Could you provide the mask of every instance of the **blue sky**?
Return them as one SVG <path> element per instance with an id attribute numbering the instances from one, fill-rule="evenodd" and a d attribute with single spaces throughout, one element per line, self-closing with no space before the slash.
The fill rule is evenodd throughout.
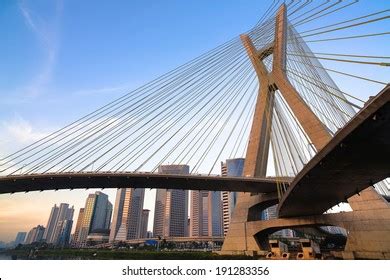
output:
<path id="1" fill-rule="evenodd" d="M 254 24 L 261 7 L 255 11 L 249 1 L 168 1 L 115 1 L 115 5 L 110 1 L 71 1 L 6 1 L 2 8 L 1 25 L 1 32 L 5 38 L 0 48 L 2 58 L 0 88 L 3 99 L 1 104 L 12 105 L 12 110 L 0 113 L 1 118 L 14 114 L 27 115 L 29 120 L 46 125 L 48 115 L 53 123 L 60 126 L 81 115 L 173 68 L 223 42 Z M 79 105 L 75 110 L 75 103 Z"/>
<path id="2" fill-rule="evenodd" d="M 271 1 L 239 0 L 180 0 L 86 1 L 68 0 L 36 0 L 32 1 L 0 0 L 0 157 L 18 149 L 61 127 L 135 88 L 247 30 L 256 23 Z M 46 224 L 50 209 L 54 203 L 67 202 L 75 205 L 77 219 L 78 208 L 83 207 L 88 191 L 63 191 L 27 194 L 0 195 L 0 240 L 12 240 L 19 230 L 27 230 L 39 223 Z M 362 39 L 309 44 L 317 52 L 389 55 L 390 36 Z M 385 0 L 373 1 L 363 1 L 358 5 L 351 6 L 347 13 L 336 13 L 297 29 L 302 31 L 389 8 L 390 2 Z M 384 81 L 389 81 L 389 70 L 380 67 L 324 62 L 327 67 Z M 377 93 L 381 87 L 336 75 L 331 75 L 343 90 L 365 99 Z M 343 31 L 326 34 L 319 38 L 327 38 L 389 31 L 389 20 Z M 145 207 L 153 208 L 153 192 L 149 192 Z M 110 201 L 114 203 L 115 191 L 109 189 Z"/>

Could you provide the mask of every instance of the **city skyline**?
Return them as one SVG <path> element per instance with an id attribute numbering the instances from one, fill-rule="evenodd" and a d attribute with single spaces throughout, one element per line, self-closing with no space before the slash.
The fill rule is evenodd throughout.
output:
<path id="1" fill-rule="evenodd" d="M 44 216 L 48 214 L 42 209 L 35 209 L 37 204 L 42 206 L 56 203 L 58 204 L 65 200 L 70 202 L 70 198 L 93 191 L 92 189 L 87 191 L 62 191 L 56 192 L 52 191 L 40 193 L 24 194 L 2 195 L 0 199 L 0 209 L 2 213 L 0 217 L 0 239 L 5 241 L 13 239 L 16 232 L 23 230 L 27 230 L 27 225 L 22 228 L 16 228 L 21 224 L 28 224 L 31 229 L 31 225 L 45 224 L 45 220 Z M 69 121 L 74 116 L 89 111 L 85 108 L 76 112 L 71 112 L 67 119 L 61 119 L 53 112 L 43 114 L 35 113 L 31 116 L 25 117 L 28 113 L 24 111 L 24 105 L 18 105 L 19 107 L 6 113 L 1 113 L 5 120 L 12 124 L 8 127 L 7 133 L 4 133 L 7 145 L 1 148 L 7 147 L 7 151 L 0 150 L 1 155 L 8 154 L 8 150 L 13 151 L 22 145 L 28 144 L 46 134 L 50 131 L 57 127 L 57 123 L 61 124 Z M 30 3 L 31 6 L 25 4 L 15 7 L 19 14 L 19 28 L 20 30 L 24 19 L 27 23 L 25 29 L 35 32 L 34 25 L 28 25 L 28 19 L 34 9 Z M 112 89 L 105 88 L 106 91 L 97 89 L 97 94 L 102 93 L 113 93 L 103 97 L 98 103 L 102 104 L 107 100 L 120 95 L 124 89 L 117 89 Z M 258 17 L 249 17 L 240 23 L 240 28 L 251 26 Z M 151 191 L 147 190 L 146 193 L 148 200 L 152 200 L 155 194 L 155 190 Z M 106 190 L 109 196 L 111 201 L 114 201 L 115 190 Z M 58 6 L 56 11 L 58 11 L 58 18 L 67 7 Z M 201 52 L 197 49 L 186 55 L 183 61 L 194 54 Z M 53 116 L 57 122 L 42 121 L 48 116 Z M 31 104 L 32 100 L 36 102 L 41 99 L 30 95 L 31 100 L 27 101 L 26 104 Z M 3 86 L 1 91 L 9 100 L 11 96 L 5 93 L 7 88 Z M 25 213 L 31 214 L 30 219 L 21 220 Z M 150 203 L 146 202 L 144 207 L 152 209 L 153 202 Z M 81 203 L 75 202 L 76 210 L 82 207 Z M 87 91 L 78 95 L 87 94 L 96 94 L 96 92 Z M 24 209 L 16 209 L 17 204 L 22 204 Z M 9 229 L 13 231 L 11 236 L 11 232 L 5 233 L 4 231 Z M 149 224 L 150 225 L 154 217 L 149 217 Z M 125 89 L 132 88 L 133 84 L 130 86 L 124 86 Z M 74 85 L 74 89 L 79 88 L 80 84 Z M 64 96 L 56 96 L 54 97 L 64 99 Z M 12 142 L 16 142 L 15 145 L 8 146 Z M 53 50 L 55 49 L 54 45 L 49 45 Z M 36 19 L 32 18 L 32 23 L 36 22 Z M 212 41 L 209 45 L 213 45 L 216 41 Z M 18 141 L 12 141 L 18 136 Z M 50 64 L 50 55 L 47 62 Z M 92 107 L 97 103 L 88 105 Z M 53 87 L 53 91 L 59 88 Z M 55 17 L 52 21 L 57 22 Z M 27 31 L 23 30 L 26 36 Z M 245 12 L 250 12 L 248 8 Z M 43 35 L 38 33 L 38 37 Z M 17 117 L 13 119 L 15 113 Z M 61 199 L 62 195 L 66 199 Z M 147 229 L 152 229 L 149 225 Z M 255 15 L 254 11 L 250 14 Z M 57 115 L 66 115 L 60 113 Z M 149 76 L 145 73 L 145 77 Z"/>
<path id="2" fill-rule="evenodd" d="M 110 232 L 110 242 L 115 241 L 143 238 L 142 232 L 150 232 L 154 233 L 154 225 L 155 221 L 150 218 L 150 213 L 155 212 L 155 207 L 151 208 L 154 210 L 144 209 L 145 194 L 145 189 L 139 188 L 135 189 L 131 188 L 116 190 L 116 198 L 113 206 L 111 205 L 112 217 L 109 222 L 110 226 L 110 230 L 115 230 Z M 69 203 L 62 202 L 54 205 L 51 209 L 47 218 L 46 227 L 43 232 L 41 239 L 46 242 L 55 244 L 55 234 L 58 236 L 59 232 L 55 233 L 57 223 L 61 221 L 72 220 L 71 229 L 70 233 L 73 234 L 72 245 L 77 245 L 81 234 L 85 236 L 80 238 L 86 240 L 87 233 L 82 233 L 82 227 L 85 226 L 84 221 L 85 209 L 89 207 L 89 217 L 92 221 L 92 208 L 96 199 L 96 195 L 101 195 L 106 196 L 107 202 L 111 204 L 108 200 L 109 196 L 100 191 L 96 191 L 86 195 L 84 207 L 76 208 L 73 206 L 69 208 Z M 204 191 L 206 200 L 199 200 L 200 206 L 205 207 L 205 224 L 200 225 L 200 232 L 192 236 L 218 236 L 223 235 L 223 226 L 222 197 L 221 192 Z M 125 220 L 119 219 L 120 223 L 118 225 L 117 216 L 122 214 L 125 219 L 129 220 L 128 215 L 133 212 L 140 207 L 139 217 L 139 221 L 131 221 L 130 227 L 133 227 L 133 234 L 129 232 L 126 238 L 123 230 L 120 239 L 116 238 L 119 232 L 120 227 L 124 228 L 126 224 Z M 163 165 L 159 169 L 159 173 L 164 174 L 169 174 L 178 173 L 185 174 L 189 172 L 189 166 Z M 187 217 L 191 220 L 190 209 L 194 209 L 193 200 L 188 198 L 191 192 L 191 198 L 196 194 L 204 192 L 192 191 L 193 192 L 186 191 L 187 195 L 183 197 L 187 204 L 187 210 L 183 213 L 187 213 Z M 176 194 L 171 195 L 164 199 L 180 199 L 182 191 L 176 190 Z M 185 236 L 191 236 L 191 228 L 193 225 L 189 224 L 185 232 Z M 163 197 L 174 190 L 159 190 L 164 192 Z M 130 212 L 125 214 L 123 212 L 126 206 Z M 13 237 L 5 242 L 11 242 L 16 239 Z M 236 160 L 244 160 L 243 159 L 232 159 L 233 163 Z M 214 235 L 209 235 L 208 232 L 214 232 Z M 89 192 L 94 190 L 90 188 Z M 215 204 L 217 199 L 219 203 Z M 30 227 L 27 232 L 31 231 Z M 58 227 L 57 231 L 61 230 Z"/>

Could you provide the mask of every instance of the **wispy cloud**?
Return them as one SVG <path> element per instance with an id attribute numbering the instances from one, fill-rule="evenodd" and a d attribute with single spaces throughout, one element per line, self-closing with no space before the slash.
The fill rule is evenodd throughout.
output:
<path id="1" fill-rule="evenodd" d="M 42 129 L 40 129 L 32 125 L 31 123 L 20 116 L 16 115 L 13 118 L 1 121 L 0 124 L 0 158 L 9 154 L 13 152 L 46 136 L 51 132 L 49 131 L 54 131 L 53 127 Z"/>
<path id="2" fill-rule="evenodd" d="M 62 0 L 57 0 L 55 3 L 55 7 L 54 18 L 50 19 L 45 19 L 30 9 L 25 1 L 21 0 L 18 4 L 20 12 L 23 17 L 27 27 L 32 31 L 40 42 L 45 53 L 45 58 L 41 67 L 37 75 L 33 77 L 31 82 L 25 87 L 24 94 L 28 97 L 34 97 L 42 93 L 52 77 L 52 73 L 55 66 L 58 51 L 59 39 L 60 20 L 63 12 L 63 5 Z"/>
<path id="3" fill-rule="evenodd" d="M 9 161 L 9 159 L 4 159 L 5 156 L 9 155 L 14 152 L 21 148 L 34 142 L 48 135 L 50 130 L 48 129 L 42 130 L 35 127 L 28 121 L 19 116 L 16 116 L 11 119 L 0 121 L 0 136 L 1 134 L 0 142 L 0 176 L 8 174 L 13 171 L 17 169 L 17 167 L 11 167 L 14 161 Z M 5 172 L 1 171 L 6 168 L 10 168 Z"/>
<path id="4" fill-rule="evenodd" d="M 0 130 L 2 133 L 4 141 L 5 140 L 11 144 L 20 144 L 25 145 L 36 141 L 42 138 L 47 135 L 47 133 L 39 131 L 36 129 L 34 129 L 30 123 L 19 116 L 18 116 L 13 119 L 8 121 L 4 121 L 1 123 Z"/>
<path id="5" fill-rule="evenodd" d="M 98 88 L 94 88 L 78 90 L 71 93 L 73 95 L 90 95 L 103 94 L 118 93 L 122 93 L 122 94 L 132 87 L 129 85 L 120 85 L 116 86 L 105 86 Z"/>

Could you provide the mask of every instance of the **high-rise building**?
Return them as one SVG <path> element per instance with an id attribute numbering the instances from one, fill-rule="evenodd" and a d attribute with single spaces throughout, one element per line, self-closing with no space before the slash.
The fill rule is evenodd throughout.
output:
<path id="1" fill-rule="evenodd" d="M 265 220 L 276 219 L 277 217 L 277 205 L 274 205 L 267 208 L 261 212 L 261 220 Z"/>
<path id="2" fill-rule="evenodd" d="M 142 212 L 142 216 L 140 226 L 141 233 L 140 234 L 140 238 L 147 238 L 147 230 L 149 218 L 149 214 L 150 210 L 146 209 L 143 209 Z"/>
<path id="3" fill-rule="evenodd" d="M 40 242 L 43 240 L 43 236 L 45 231 L 45 227 L 38 225 L 38 226 L 31 229 L 28 234 L 26 239 L 25 244 L 30 244 L 36 242 Z"/>
<path id="4" fill-rule="evenodd" d="M 237 198 L 237 193 L 233 192 L 223 191 L 222 194 L 223 229 L 224 235 L 226 235 L 228 230 L 233 210 L 236 204 Z M 243 158 L 236 158 L 234 159 L 227 159 L 225 163 L 221 162 L 221 175 L 224 176 L 234 177 L 238 177 L 242 176 L 243 172 L 244 165 L 245 159 Z"/>
<path id="5" fill-rule="evenodd" d="M 241 177 L 243 173 L 244 166 L 245 160 L 244 158 L 236 158 L 232 159 L 227 159 L 226 162 L 226 173 L 228 177 Z"/>
<path id="6" fill-rule="evenodd" d="M 57 223 L 59 208 L 56 204 L 52 207 L 52 209 L 49 218 L 46 228 L 45 233 L 44 231 L 43 239 L 46 240 L 47 243 L 50 243 L 52 237 L 53 231 L 54 233 L 54 228 Z"/>
<path id="7" fill-rule="evenodd" d="M 111 226 L 110 234 L 109 239 L 110 242 L 117 241 L 121 241 L 140 238 L 141 234 L 141 228 L 142 212 L 144 200 L 145 189 L 141 188 L 136 189 L 134 188 L 124 188 L 122 189 L 118 189 L 116 197 L 113 219 Z"/>
<path id="8" fill-rule="evenodd" d="M 53 243 L 57 246 L 63 247 L 68 246 L 70 242 L 70 238 L 72 226 L 73 224 L 73 220 L 64 220 L 59 222 L 58 222 L 55 233 L 55 243 Z"/>
<path id="9" fill-rule="evenodd" d="M 108 195 L 105 194 L 100 192 L 96 192 L 94 196 L 96 197 L 94 210 L 93 213 L 93 218 L 91 224 L 91 231 L 98 229 L 109 229 L 110 227 L 110 223 L 112 214 L 112 210 L 113 208 L 111 203 L 108 199 Z"/>
<path id="10" fill-rule="evenodd" d="M 84 214 L 78 236 L 77 242 L 81 245 L 85 243 L 87 239 L 88 234 L 93 231 L 99 229 L 109 229 L 112 211 L 112 204 L 108 200 L 108 196 L 100 191 L 98 191 L 93 194 L 88 195 L 84 209 Z"/>
<path id="11" fill-rule="evenodd" d="M 14 246 L 18 246 L 20 244 L 24 244 L 26 238 L 27 232 L 18 232 L 15 239 L 14 244 Z"/>
<path id="12" fill-rule="evenodd" d="M 190 210 L 190 235 L 191 237 L 198 236 L 204 236 L 203 229 L 208 227 L 206 225 L 208 224 L 207 219 L 208 215 L 203 216 L 203 212 L 205 212 L 203 208 L 203 199 L 207 199 L 208 193 L 208 191 L 191 191 Z M 204 235 L 207 236 L 207 233 Z M 205 218 L 206 220 L 202 219 Z"/>
<path id="13" fill-rule="evenodd" d="M 203 236 L 219 236 L 223 235 L 222 226 L 222 209 L 221 192 L 203 191 L 191 191 L 190 220 L 190 237 Z"/>
<path id="14" fill-rule="evenodd" d="M 188 190 L 157 189 L 156 196 L 154 223 L 154 227 L 153 232 L 155 237 L 159 236 L 162 237 L 181 237 L 188 236 Z M 189 174 L 189 165 L 160 165 L 158 171 L 161 174 Z"/>
<path id="15" fill-rule="evenodd" d="M 167 198 L 166 199 L 167 194 L 167 190 L 163 189 L 157 189 L 156 193 L 156 197 L 154 214 L 153 233 L 155 237 L 162 237 L 164 234 L 165 211 L 165 207 Z"/>
<path id="16" fill-rule="evenodd" d="M 209 215 L 208 222 L 209 236 L 222 236 L 224 235 L 223 228 L 223 216 L 222 199 L 221 192 L 219 191 L 211 191 L 209 192 L 208 203 Z"/>
<path id="17" fill-rule="evenodd" d="M 113 205 L 112 203 L 108 201 L 106 210 L 106 214 L 105 223 L 103 229 L 107 229 L 108 231 L 110 230 L 112 214 L 113 212 Z"/>
<path id="18" fill-rule="evenodd" d="M 69 204 L 65 203 L 61 203 L 59 207 L 56 206 L 58 205 L 54 205 L 51 211 L 48 221 L 46 229 L 44 233 L 43 238 L 47 243 L 53 243 L 53 244 L 57 243 L 58 233 L 60 230 L 57 226 L 61 227 L 63 221 L 68 220 L 72 220 L 73 218 L 74 210 L 73 206 L 69 209 Z"/>
<path id="19" fill-rule="evenodd" d="M 79 239 L 79 236 L 83 221 L 84 215 L 84 208 L 80 208 L 78 217 L 74 234 L 73 233 L 72 244 L 75 245 L 76 245 Z"/>

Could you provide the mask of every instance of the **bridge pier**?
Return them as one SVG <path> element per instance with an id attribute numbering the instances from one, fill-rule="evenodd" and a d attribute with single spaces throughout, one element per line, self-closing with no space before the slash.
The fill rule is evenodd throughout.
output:
<path id="1" fill-rule="evenodd" d="M 286 228 L 293 229 L 295 228 L 323 226 L 337 226 L 346 229 L 347 233 L 347 242 L 342 257 L 346 259 L 390 259 L 390 204 L 384 199 L 371 187 L 348 199 L 353 211 L 291 218 L 281 218 L 269 220 L 237 222 L 237 220 L 232 221 L 229 231 L 222 248 L 222 254 L 252 254 L 254 250 L 256 252 L 268 250 L 267 243 L 269 234 Z"/>
<path id="2" fill-rule="evenodd" d="M 256 251 L 262 251 L 265 245 L 261 246 L 252 232 L 254 232 L 249 227 L 251 221 L 256 221 L 260 219 L 260 213 L 267 208 L 278 203 L 278 198 L 277 193 L 262 194 L 254 195 L 250 193 L 239 193 L 238 199 L 229 225 L 229 229 L 223 245 L 222 251 L 234 254 L 244 253 Z"/>
<path id="3" fill-rule="evenodd" d="M 353 258 L 376 259 L 390 259 L 390 204 L 371 187 L 361 192 L 360 195 L 356 195 L 347 200 L 352 208 L 353 220 L 342 220 L 341 225 L 349 231 L 346 247 L 345 246 L 344 258 L 355 257 Z"/>

